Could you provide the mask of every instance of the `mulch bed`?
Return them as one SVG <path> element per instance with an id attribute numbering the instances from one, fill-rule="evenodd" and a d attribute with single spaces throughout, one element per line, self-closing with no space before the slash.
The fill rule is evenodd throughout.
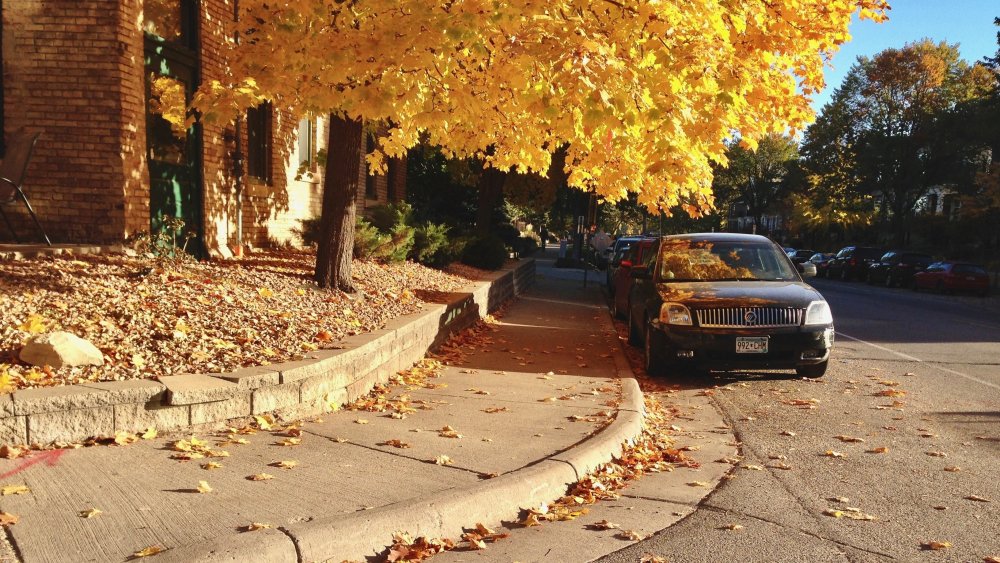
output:
<path id="1" fill-rule="evenodd" d="M 240 367 L 289 361 L 318 348 L 334 347 L 343 337 L 378 329 L 391 318 L 419 310 L 423 303 L 467 288 L 470 280 L 482 279 L 489 273 L 466 266 L 451 267 L 452 273 L 431 269 L 414 263 L 384 264 L 354 261 L 355 294 L 318 289 L 311 279 L 316 255 L 308 250 L 259 251 L 240 261 L 204 263 L 156 260 L 119 254 L 72 258 L 54 257 L 0 263 L 0 393 L 22 388 L 102 381 L 151 378 L 162 375 L 229 372 Z M 20 362 L 16 354 L 31 335 L 63 329 L 90 341 L 105 354 L 105 365 L 98 367 L 37 368 Z"/>

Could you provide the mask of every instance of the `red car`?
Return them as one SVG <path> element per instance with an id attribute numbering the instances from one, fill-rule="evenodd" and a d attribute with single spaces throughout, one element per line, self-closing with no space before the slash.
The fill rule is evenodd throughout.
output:
<path id="1" fill-rule="evenodd" d="M 623 318 L 629 307 L 629 295 L 633 282 L 631 274 L 634 265 L 645 265 L 655 260 L 659 239 L 651 238 L 645 238 L 633 243 L 615 271 L 613 284 L 614 290 L 610 305 L 612 316 Z"/>
<path id="2" fill-rule="evenodd" d="M 941 292 L 950 292 L 963 291 L 974 292 L 984 296 L 989 293 L 989 277 L 984 267 L 976 264 L 948 261 L 932 263 L 924 271 L 913 274 L 913 290 L 931 289 Z"/>

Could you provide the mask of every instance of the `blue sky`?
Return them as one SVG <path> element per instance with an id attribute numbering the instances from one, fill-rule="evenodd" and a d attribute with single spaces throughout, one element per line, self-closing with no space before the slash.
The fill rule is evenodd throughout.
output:
<path id="1" fill-rule="evenodd" d="M 858 56 L 871 56 L 885 49 L 902 47 L 906 43 L 924 38 L 951 43 L 959 43 L 962 56 L 965 60 L 972 62 L 995 54 L 997 50 L 996 34 L 999 28 L 993 25 L 993 19 L 1000 16 L 1000 0 L 889 0 L 892 8 L 889 14 L 889 21 L 879 24 L 868 21 L 859 22 L 856 18 L 850 29 L 853 39 L 842 47 L 833 60 L 833 69 L 828 68 L 825 74 L 827 85 L 826 90 L 815 97 L 813 107 L 818 112 L 830 97 Z"/>

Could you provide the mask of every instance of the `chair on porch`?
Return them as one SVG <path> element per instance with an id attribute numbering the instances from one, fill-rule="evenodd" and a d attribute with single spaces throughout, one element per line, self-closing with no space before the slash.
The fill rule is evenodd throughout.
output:
<path id="1" fill-rule="evenodd" d="M 19 238 L 3 208 L 19 201 L 23 202 L 38 229 L 48 246 L 53 245 L 41 225 L 24 191 L 24 182 L 32 152 L 39 135 L 38 133 L 30 134 L 21 129 L 17 129 L 10 137 L 3 160 L 0 164 L 0 215 L 13 235 L 16 242 L 20 242 Z"/>

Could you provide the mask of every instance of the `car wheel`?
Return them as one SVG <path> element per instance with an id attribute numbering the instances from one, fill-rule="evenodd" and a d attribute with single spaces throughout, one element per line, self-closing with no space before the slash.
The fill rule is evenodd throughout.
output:
<path id="1" fill-rule="evenodd" d="M 646 321 L 644 336 L 644 353 L 645 369 L 648 376 L 656 376 L 663 375 L 665 365 L 659 340 L 656 336 L 656 331 L 651 328 L 650 324 Z"/>
<path id="2" fill-rule="evenodd" d="M 613 319 L 621 319 L 621 312 L 617 306 L 617 299 L 614 297 L 612 297 L 610 305 L 610 312 Z"/>
<path id="3" fill-rule="evenodd" d="M 827 370 L 828 360 L 821 363 L 796 367 L 796 372 L 800 377 L 809 378 L 818 378 L 823 376 Z"/>
<path id="4" fill-rule="evenodd" d="M 629 302 L 627 318 L 628 316 L 628 343 L 634 346 L 638 346 L 642 343 L 640 340 L 639 330 L 635 326 L 633 317 L 631 304 Z"/>

